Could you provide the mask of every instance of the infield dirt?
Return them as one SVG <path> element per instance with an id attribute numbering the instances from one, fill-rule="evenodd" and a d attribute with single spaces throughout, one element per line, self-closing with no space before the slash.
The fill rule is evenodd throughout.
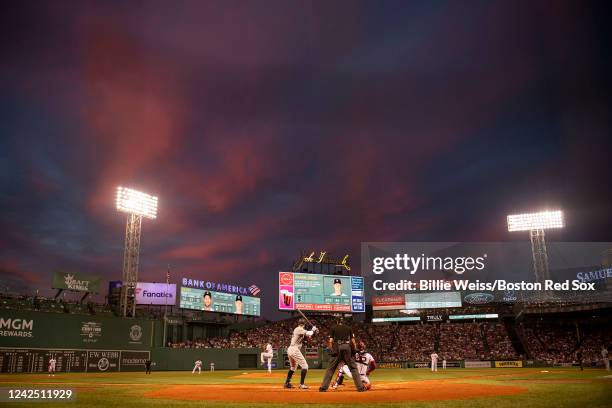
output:
<path id="1" fill-rule="evenodd" d="M 526 388 L 518 386 L 496 385 L 486 385 L 466 383 L 456 380 L 445 379 L 410 382 L 384 382 L 378 383 L 368 392 L 358 394 L 351 383 L 337 390 L 329 390 L 324 393 L 318 391 L 318 385 L 312 385 L 309 390 L 293 389 L 284 389 L 282 385 L 256 384 L 226 385 L 175 385 L 147 393 L 145 397 L 193 401 L 197 400 L 239 402 L 278 403 L 339 403 L 368 404 L 380 402 L 397 402 L 415 400 L 427 401 L 461 399 L 479 397 L 512 395 L 527 392 Z"/>

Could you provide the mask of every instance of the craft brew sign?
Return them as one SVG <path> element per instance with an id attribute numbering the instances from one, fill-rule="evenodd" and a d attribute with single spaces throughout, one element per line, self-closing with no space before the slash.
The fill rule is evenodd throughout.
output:
<path id="1" fill-rule="evenodd" d="M 100 277 L 78 273 L 71 273 L 58 271 L 54 273 L 52 287 L 55 289 L 95 293 L 99 293 L 101 281 Z"/>

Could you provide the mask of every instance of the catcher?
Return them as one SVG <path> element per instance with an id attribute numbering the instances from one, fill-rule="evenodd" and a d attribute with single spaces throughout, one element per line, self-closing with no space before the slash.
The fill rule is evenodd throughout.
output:
<path id="1" fill-rule="evenodd" d="M 376 362 L 372 355 L 366 351 L 366 344 L 361 340 L 358 345 L 358 351 L 355 355 L 355 360 L 357 364 L 357 368 L 364 388 L 369 389 L 371 388 L 371 383 L 369 377 L 370 373 L 376 369 Z M 342 385 L 345 375 L 352 379 L 352 376 L 347 366 L 343 364 L 338 371 L 338 375 L 336 380 L 331 387 L 333 390 Z"/>

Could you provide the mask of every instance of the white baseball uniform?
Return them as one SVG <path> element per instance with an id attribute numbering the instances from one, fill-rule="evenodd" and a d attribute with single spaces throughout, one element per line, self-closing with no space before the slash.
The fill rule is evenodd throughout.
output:
<path id="1" fill-rule="evenodd" d="M 56 368 L 56 360 L 53 356 L 49 361 L 48 366 L 48 371 L 49 375 L 53 375 L 54 376 Z"/>
<path id="2" fill-rule="evenodd" d="M 192 371 L 192 374 L 195 373 L 196 370 L 198 370 L 198 374 L 201 374 L 201 370 L 202 362 L 201 360 L 196 360 L 195 363 L 194 367 Z"/>
<path id="3" fill-rule="evenodd" d="M 437 363 L 439 356 L 435 352 L 431 354 L 431 371 L 433 372 L 437 372 Z"/>
<path id="4" fill-rule="evenodd" d="M 367 374 L 370 367 L 375 361 L 373 357 L 370 353 L 364 352 L 366 353 L 359 353 L 359 352 L 355 354 L 355 360 L 357 364 L 357 368 L 363 384 L 371 384 Z"/>
<path id="5" fill-rule="evenodd" d="M 442 362 L 442 366 L 443 370 L 446 370 L 447 366 L 446 358 L 444 358 Z"/>
<path id="6" fill-rule="evenodd" d="M 331 389 L 336 389 L 338 385 L 340 385 L 343 381 L 344 376 L 347 376 L 352 379 L 353 378 L 349 368 L 345 363 L 341 362 L 339 365 L 336 379 L 331 387 L 333 388 Z"/>
<path id="7" fill-rule="evenodd" d="M 303 326 L 299 326 L 294 329 L 290 345 L 287 350 L 291 370 L 295 371 L 298 365 L 303 369 L 308 369 L 308 365 L 301 351 L 302 343 L 305 336 L 309 337 L 313 335 L 313 331 L 309 331 L 305 330 Z"/>
<path id="8" fill-rule="evenodd" d="M 267 369 L 270 374 L 271 372 L 271 363 L 273 356 L 273 350 L 272 346 L 269 342 L 266 346 L 265 350 L 261 355 L 261 360 L 262 366 L 266 361 L 267 363 Z"/>
<path id="9" fill-rule="evenodd" d="M 608 356 L 608 351 L 606 348 L 602 348 L 602 349 L 601 353 L 605 368 L 608 372 L 610 369 L 610 364 Z"/>
<path id="10" fill-rule="evenodd" d="M 340 369 L 344 375 L 345 375 L 352 379 L 352 375 L 349 368 L 346 364 L 342 364 L 341 368 Z"/>

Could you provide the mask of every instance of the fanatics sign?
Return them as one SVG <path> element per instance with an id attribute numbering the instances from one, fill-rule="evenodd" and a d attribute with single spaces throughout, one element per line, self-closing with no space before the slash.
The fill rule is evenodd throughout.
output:
<path id="1" fill-rule="evenodd" d="M 138 282 L 135 291 L 136 295 L 135 299 L 137 304 L 168 305 L 176 305 L 176 284 L 156 283 Z"/>

